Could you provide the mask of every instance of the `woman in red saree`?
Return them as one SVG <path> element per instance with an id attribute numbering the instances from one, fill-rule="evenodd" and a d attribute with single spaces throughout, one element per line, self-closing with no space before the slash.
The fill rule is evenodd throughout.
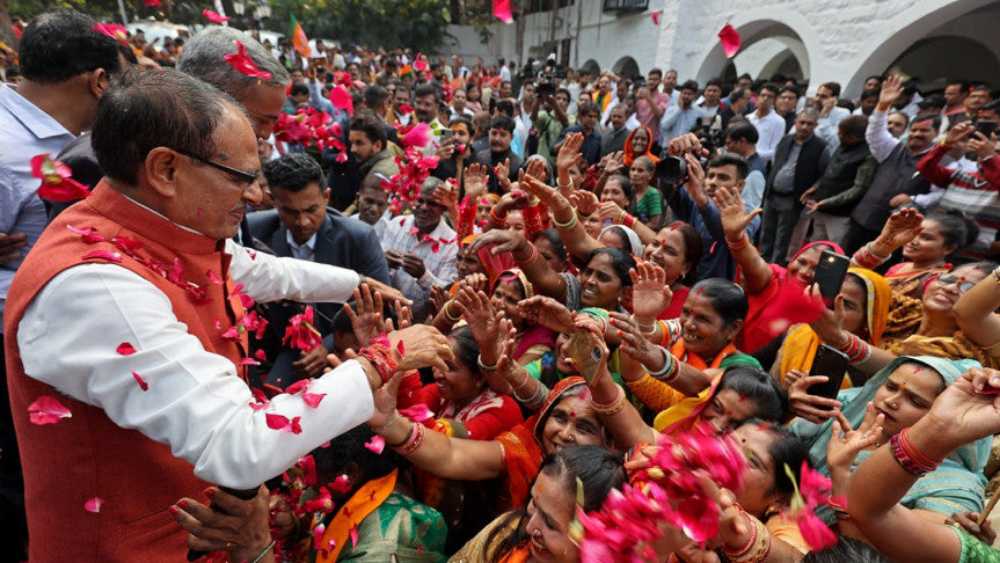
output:
<path id="1" fill-rule="evenodd" d="M 604 429 L 590 405 L 590 393 L 584 380 L 578 376 L 561 380 L 549 393 L 541 409 L 526 421 L 488 441 L 461 439 L 430 431 L 402 416 L 396 410 L 396 395 L 398 380 L 380 390 L 376 399 L 376 413 L 370 424 L 375 432 L 384 437 L 386 444 L 411 461 L 414 466 L 436 476 L 447 479 L 478 481 L 504 477 L 506 497 L 498 505 L 501 510 L 523 505 L 544 457 L 568 445 L 606 445 L 608 441 Z"/>
<path id="2" fill-rule="evenodd" d="M 749 309 L 741 334 L 737 339 L 737 348 L 751 354 L 768 344 L 794 324 L 813 321 L 819 318 L 825 307 L 822 301 L 813 297 L 808 293 L 821 253 L 827 249 L 843 255 L 843 248 L 831 241 L 815 241 L 807 244 L 797 251 L 787 268 L 766 262 L 749 240 L 746 229 L 752 220 L 761 210 L 747 212 L 738 191 L 721 187 L 714 196 L 719 211 L 727 245 L 732 253 L 742 277 L 742 284 L 747 294 Z"/>

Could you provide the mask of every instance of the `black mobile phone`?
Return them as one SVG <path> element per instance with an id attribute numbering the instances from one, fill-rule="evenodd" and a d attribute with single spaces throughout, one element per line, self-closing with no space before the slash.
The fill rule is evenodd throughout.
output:
<path id="1" fill-rule="evenodd" d="M 814 280 L 819 286 L 820 292 L 828 307 L 832 307 L 833 301 L 839 292 L 850 263 L 850 259 L 843 255 L 827 250 L 822 253 L 815 269 Z"/>
<path id="2" fill-rule="evenodd" d="M 808 390 L 809 394 L 833 399 L 836 397 L 845 376 L 849 363 L 848 357 L 838 350 L 825 344 L 818 346 L 809 375 L 822 375 L 828 378 L 828 382 L 812 385 Z"/>
<path id="3" fill-rule="evenodd" d="M 998 127 L 998 123 L 994 121 L 977 121 L 975 126 L 977 132 L 981 133 L 988 139 L 990 139 L 992 134 L 996 131 Z"/>

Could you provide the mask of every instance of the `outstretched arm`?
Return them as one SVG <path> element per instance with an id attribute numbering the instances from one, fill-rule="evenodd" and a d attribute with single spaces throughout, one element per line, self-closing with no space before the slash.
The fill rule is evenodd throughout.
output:
<path id="1" fill-rule="evenodd" d="M 720 218 L 725 236 L 725 242 L 733 255 L 737 265 L 742 269 L 746 293 L 753 294 L 763 291 L 771 281 L 772 273 L 767 263 L 750 241 L 745 231 L 755 217 L 763 212 L 760 208 L 748 213 L 744 207 L 739 191 L 733 188 L 720 187 L 713 196 L 719 210 Z"/>

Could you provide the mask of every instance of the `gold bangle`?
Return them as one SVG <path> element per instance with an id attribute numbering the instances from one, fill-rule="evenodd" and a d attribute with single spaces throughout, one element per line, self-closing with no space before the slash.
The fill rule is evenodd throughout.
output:
<path id="1" fill-rule="evenodd" d="M 578 218 L 576 212 L 574 211 L 570 220 L 566 221 L 565 223 L 561 223 L 553 216 L 552 221 L 555 227 L 561 230 L 565 230 L 573 228 L 578 222 Z"/>
<path id="2" fill-rule="evenodd" d="M 449 307 L 455 300 L 450 300 L 444 305 L 443 310 L 444 314 L 447 319 L 453 322 L 458 322 L 461 318 L 461 313 L 453 316 L 449 311 Z"/>
<path id="3" fill-rule="evenodd" d="M 612 416 L 619 413 L 624 409 L 627 402 L 627 397 L 625 392 L 622 388 L 616 384 L 615 386 L 619 392 L 617 396 L 610 404 L 603 404 L 596 402 L 592 397 L 591 402 L 591 406 L 595 413 L 604 416 Z"/>

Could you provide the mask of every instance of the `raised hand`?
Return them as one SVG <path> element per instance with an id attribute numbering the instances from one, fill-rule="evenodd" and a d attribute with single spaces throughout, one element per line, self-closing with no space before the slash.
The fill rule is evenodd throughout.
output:
<path id="1" fill-rule="evenodd" d="M 400 385 L 405 373 L 400 371 L 395 374 L 381 387 L 373 393 L 374 405 L 374 411 L 372 416 L 369 420 L 369 425 L 374 429 L 379 429 L 383 428 L 398 415 L 396 411 L 398 393 Z"/>
<path id="2" fill-rule="evenodd" d="M 872 447 L 877 447 L 882 439 L 885 416 L 881 414 L 877 414 L 873 405 L 869 404 L 867 408 L 864 420 L 857 430 L 853 429 L 845 416 L 841 412 L 836 412 L 836 424 L 831 425 L 831 437 L 827 449 L 827 461 L 830 468 L 849 472 L 856 457 L 862 450 Z"/>
<path id="3" fill-rule="evenodd" d="M 597 212 L 602 222 L 609 220 L 614 223 L 620 224 L 626 212 L 616 203 L 611 201 L 600 202 Z"/>
<path id="4" fill-rule="evenodd" d="M 427 367 L 435 367 L 448 372 L 447 361 L 454 361 L 454 354 L 446 337 L 431 325 L 419 324 L 404 329 L 398 330 L 388 334 L 393 353 L 397 355 L 398 371 L 405 371 Z M 403 354 L 399 355 L 400 343 L 402 343 Z"/>
<path id="5" fill-rule="evenodd" d="M 344 312 L 349 318 L 355 336 L 362 347 L 367 345 L 373 339 L 384 332 L 385 328 L 382 315 L 383 309 L 383 302 L 381 294 L 373 293 L 367 284 L 363 284 L 353 291 L 354 308 L 347 304 L 343 306 Z"/>
<path id="6" fill-rule="evenodd" d="M 567 170 L 573 167 L 581 150 L 583 144 L 584 138 L 582 133 L 578 132 L 567 135 L 557 154 L 556 163 L 558 169 L 563 170 Z"/>
<path id="7" fill-rule="evenodd" d="M 503 192 L 509 192 L 511 184 L 509 175 L 510 171 L 510 159 L 508 158 L 494 166 L 494 173 Z"/>
<path id="8" fill-rule="evenodd" d="M 921 226 L 924 216 L 916 209 L 907 207 L 896 210 L 892 213 L 875 242 L 881 254 L 886 255 L 891 253 L 913 240 L 922 230 Z"/>
<path id="9" fill-rule="evenodd" d="M 497 328 L 493 307 L 489 297 L 482 291 L 475 290 L 470 287 L 464 286 L 458 290 L 455 300 L 475 339 L 482 346 L 495 341 L 497 334 Z"/>
<path id="10" fill-rule="evenodd" d="M 533 176 L 527 174 L 520 180 L 520 187 L 535 196 L 541 201 L 551 208 L 565 200 L 556 188 L 549 186 Z"/>
<path id="11" fill-rule="evenodd" d="M 607 371 L 607 363 L 609 352 L 604 339 L 589 330 L 573 332 L 567 346 L 570 360 L 581 376 L 590 384 L 601 374 Z"/>
<path id="12" fill-rule="evenodd" d="M 572 331 L 574 327 L 575 315 L 563 304 L 550 297 L 544 296 L 535 296 L 522 301 L 518 305 L 518 313 L 529 323 L 544 326 L 558 333 Z"/>
<path id="13" fill-rule="evenodd" d="M 964 373 L 956 382 L 946 388 L 944 392 L 938 396 L 927 416 L 931 422 L 936 422 L 934 439 L 948 449 L 954 449 L 962 445 L 987 436 L 991 436 L 1000 432 L 1000 371 L 988 368 L 973 368 Z"/>
<path id="14" fill-rule="evenodd" d="M 539 158 L 533 158 L 528 160 L 524 168 L 521 172 L 538 179 L 548 179 L 549 173 L 545 161 Z"/>
<path id="15" fill-rule="evenodd" d="M 969 121 L 956 124 L 949 129 L 945 136 L 944 143 L 946 146 L 953 147 L 958 143 L 972 135 L 975 130 L 975 126 Z"/>
<path id="16" fill-rule="evenodd" d="M 902 78 L 898 75 L 893 74 L 886 78 L 883 82 L 881 88 L 877 106 L 878 110 L 883 112 L 888 110 L 902 93 Z"/>
<path id="17" fill-rule="evenodd" d="M 788 390 L 790 408 L 795 415 L 814 423 L 819 424 L 831 417 L 835 416 L 837 409 L 841 408 L 841 403 L 837 400 L 810 394 L 808 390 L 811 386 L 829 381 L 829 377 L 825 375 L 808 375 L 794 371 L 789 374 L 793 380 Z"/>
<path id="18" fill-rule="evenodd" d="M 659 349 L 650 342 L 642 333 L 635 319 L 626 314 L 615 311 L 610 313 L 610 325 L 616 329 L 621 340 L 619 350 L 643 365 L 647 370 L 655 371 L 663 367 L 665 359 Z"/>
<path id="19" fill-rule="evenodd" d="M 511 252 L 516 257 L 523 254 L 528 248 L 529 243 L 522 234 L 517 231 L 504 229 L 493 229 L 480 235 L 473 244 L 471 252 L 476 252 L 485 245 L 494 245 L 491 251 L 494 255 L 503 252 Z"/>
<path id="20" fill-rule="evenodd" d="M 714 199 L 719 209 L 722 226 L 727 240 L 736 241 L 741 238 L 754 218 L 764 211 L 759 208 L 750 212 L 746 211 L 739 190 L 721 185 L 714 194 Z"/>
<path id="21" fill-rule="evenodd" d="M 659 314 L 671 305 L 672 297 L 672 292 L 666 280 L 666 275 L 663 269 L 647 261 L 640 261 L 635 268 L 630 270 L 629 275 L 633 283 L 633 311 L 636 317 L 646 320 L 656 319 Z"/>
<path id="22" fill-rule="evenodd" d="M 474 163 L 465 168 L 463 175 L 465 186 L 465 193 L 474 200 L 479 196 L 486 192 L 488 184 L 488 171 L 487 167 L 480 163 Z"/>
<path id="23" fill-rule="evenodd" d="M 597 211 L 600 204 L 599 200 L 593 192 L 579 188 L 569 195 L 569 200 L 574 207 L 584 216 L 588 216 Z"/>
<path id="24" fill-rule="evenodd" d="M 412 305 L 412 302 L 407 298 L 398 290 L 378 280 L 366 276 L 362 276 L 360 282 L 368 285 L 373 292 L 379 294 L 385 302 L 389 302 L 398 301 L 406 305 Z"/>

